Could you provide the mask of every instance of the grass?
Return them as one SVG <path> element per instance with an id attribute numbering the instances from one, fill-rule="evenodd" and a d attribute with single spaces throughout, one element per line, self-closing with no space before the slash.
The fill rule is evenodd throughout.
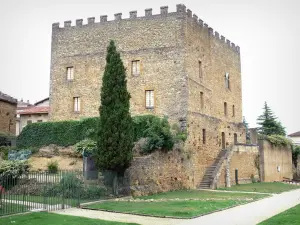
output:
<path id="1" fill-rule="evenodd" d="M 239 191 L 253 192 L 270 193 L 280 193 L 300 188 L 300 186 L 293 185 L 276 182 L 270 183 L 272 182 L 267 182 L 265 183 L 255 183 L 245 184 L 235 185 L 229 188 L 219 188 L 219 190 Z"/>
<path id="2" fill-rule="evenodd" d="M 28 207 L 22 205 L 16 204 L 7 203 L 3 203 L 3 204 L 0 208 L 0 216 L 3 215 L 7 215 L 15 213 L 25 212 L 28 211 Z M 0 224 L 2 224 L 1 222 Z"/>
<path id="3" fill-rule="evenodd" d="M 76 217 L 64 215 L 53 214 L 51 213 L 40 212 L 38 213 L 33 213 L 21 215 L 13 216 L 2 218 L 0 218 L 0 224 L 6 225 L 10 224 L 19 225 L 41 225 L 39 224 L 48 225 L 136 225 L 138 224 L 128 223 L 124 223 L 107 221 L 101 220 L 91 219 L 80 217 Z"/>
<path id="4" fill-rule="evenodd" d="M 94 209 L 110 210 L 118 212 L 128 213 L 135 214 L 140 214 L 156 216 L 166 216 L 188 218 L 211 212 L 233 206 L 239 204 L 248 202 L 246 201 L 235 201 L 231 200 L 225 201 L 201 201 L 192 200 L 188 201 L 178 201 L 156 202 L 120 202 L 112 201 L 94 204 L 87 206 L 87 208 Z"/>
<path id="5" fill-rule="evenodd" d="M 300 205 L 298 205 L 294 207 L 275 216 L 261 223 L 258 224 L 260 225 L 275 225 L 273 224 L 280 225 L 299 225 L 300 223 Z"/>
<path id="6" fill-rule="evenodd" d="M 175 198 L 182 199 L 196 198 L 199 199 L 208 199 L 212 198 L 223 199 L 234 199 L 249 198 L 253 198 L 254 200 L 259 199 L 265 197 L 269 196 L 268 195 L 241 193 L 221 192 L 193 190 L 184 190 L 180 191 L 176 191 L 161 193 L 153 195 L 148 196 L 136 197 L 139 199 L 177 199 Z"/>
<path id="7" fill-rule="evenodd" d="M 26 201 L 26 202 L 39 203 L 43 204 L 45 203 L 49 205 L 54 205 L 63 203 L 62 202 L 62 198 L 58 197 L 48 197 L 29 195 L 9 195 L 5 196 L 4 194 L 3 199 L 11 200 Z M 76 199 L 65 199 L 65 204 L 74 206 L 76 205 L 77 201 Z"/>
<path id="8" fill-rule="evenodd" d="M 177 191 L 157 194 L 149 196 L 139 197 L 139 199 L 163 199 L 163 201 L 144 201 L 140 202 L 128 201 L 106 201 L 85 206 L 87 208 L 92 209 L 105 210 L 135 214 L 140 214 L 156 216 L 167 216 L 183 218 L 189 218 L 205 214 L 237 205 L 250 202 L 257 199 L 263 198 L 270 195 L 253 194 L 233 193 L 232 193 L 190 190 L 188 191 Z M 174 199 L 178 199 L 175 202 Z"/>

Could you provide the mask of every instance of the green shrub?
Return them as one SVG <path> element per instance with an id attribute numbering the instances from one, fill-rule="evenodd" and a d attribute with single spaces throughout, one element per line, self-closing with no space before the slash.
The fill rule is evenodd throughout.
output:
<path id="1" fill-rule="evenodd" d="M 292 144 L 291 140 L 290 140 L 284 136 L 278 135 L 259 135 L 259 139 L 261 140 L 265 140 L 269 141 L 272 145 L 277 146 L 291 146 Z"/>
<path id="2" fill-rule="evenodd" d="M 47 146 L 53 144 L 60 146 L 69 146 L 73 145 L 86 138 L 94 138 L 97 128 L 98 121 L 97 123 L 98 118 L 89 118 L 78 121 L 64 121 L 56 122 L 34 123 L 30 124 L 25 127 L 17 139 L 17 146 L 22 148 Z"/>
<path id="3" fill-rule="evenodd" d="M 14 137 L 16 136 L 6 133 L 0 132 L 0 146 L 9 146 L 11 145 L 11 141 L 16 138 Z"/>
<path id="4" fill-rule="evenodd" d="M 75 150 L 78 154 L 86 156 L 90 156 L 96 153 L 97 147 L 97 142 L 94 141 L 90 139 L 84 139 L 75 145 Z"/>
<path id="5" fill-rule="evenodd" d="M 11 149 L 11 147 L 7 146 L 0 146 L 0 158 L 4 159 L 2 160 L 7 160 L 8 158 L 8 154 Z"/>
<path id="6" fill-rule="evenodd" d="M 47 166 L 49 172 L 52 173 L 57 173 L 59 169 L 58 164 L 58 162 L 56 161 L 52 161 L 48 163 Z"/>
<path id="7" fill-rule="evenodd" d="M 27 161 L 9 161 L 3 160 L 5 161 L 1 161 L 0 166 L 0 185 L 1 185 L 6 188 L 10 187 L 15 185 L 19 177 L 29 172 L 29 165 Z"/>
<path id="8" fill-rule="evenodd" d="M 93 185 L 92 186 L 88 186 L 84 189 L 81 191 L 80 196 L 81 199 L 87 199 L 92 200 L 99 199 L 107 194 L 106 191 L 107 190 L 103 187 L 101 187 Z"/>

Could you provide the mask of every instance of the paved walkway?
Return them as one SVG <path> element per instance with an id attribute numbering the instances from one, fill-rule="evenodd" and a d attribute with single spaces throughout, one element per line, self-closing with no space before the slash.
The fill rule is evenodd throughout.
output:
<path id="1" fill-rule="evenodd" d="M 73 208 L 56 212 L 54 212 L 60 214 L 78 216 L 106 220 L 114 221 L 135 223 L 143 225 L 151 225 L 155 224 L 160 225 L 208 225 L 214 225 L 218 224 L 227 225 L 254 225 L 271 217 L 299 204 L 300 204 L 300 190 L 295 190 L 277 195 L 244 205 L 235 207 L 233 208 L 194 219 L 184 220 L 176 219 L 160 218 L 139 216 L 117 213 L 79 209 Z"/>

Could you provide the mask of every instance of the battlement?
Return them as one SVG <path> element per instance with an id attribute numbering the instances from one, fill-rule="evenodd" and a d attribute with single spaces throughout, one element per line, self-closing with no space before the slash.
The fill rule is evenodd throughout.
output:
<path id="1" fill-rule="evenodd" d="M 75 25 L 76 26 L 72 26 L 72 21 L 64 21 L 64 27 L 60 27 L 60 23 L 52 23 L 52 30 L 65 29 L 71 29 L 69 28 L 88 26 L 96 24 L 102 24 L 110 22 L 115 22 L 117 23 L 123 20 L 149 19 L 160 17 L 176 16 L 180 16 L 185 17 L 189 19 L 202 29 L 206 29 L 204 30 L 207 31 L 209 37 L 216 39 L 239 54 L 240 54 L 240 47 L 236 45 L 227 39 L 222 35 L 221 35 L 216 31 L 214 32 L 213 28 L 209 27 L 207 23 L 204 23 L 204 21 L 198 18 L 197 14 L 193 14 L 191 10 L 186 8 L 185 4 L 177 4 L 176 7 L 176 12 L 169 12 L 168 6 L 164 6 L 160 7 L 160 14 L 153 15 L 152 8 L 145 9 L 144 16 L 138 17 L 138 11 L 129 11 L 129 18 L 122 19 L 122 13 L 118 13 L 114 14 L 114 20 L 108 21 L 108 16 L 104 15 L 100 16 L 100 22 L 95 24 L 95 17 L 87 18 L 87 24 L 83 24 L 83 19 L 77 19 Z"/>

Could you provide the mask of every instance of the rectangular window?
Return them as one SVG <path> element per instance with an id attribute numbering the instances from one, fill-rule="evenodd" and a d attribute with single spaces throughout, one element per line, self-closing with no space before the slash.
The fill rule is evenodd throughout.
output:
<path id="1" fill-rule="evenodd" d="M 230 90 L 230 80 L 229 73 L 226 72 L 225 75 L 225 88 Z"/>
<path id="2" fill-rule="evenodd" d="M 69 80 L 69 81 L 74 79 L 74 67 L 67 67 L 67 80 Z"/>
<path id="3" fill-rule="evenodd" d="M 224 102 L 224 115 L 227 116 L 227 104 L 228 103 Z"/>
<path id="4" fill-rule="evenodd" d="M 146 102 L 146 107 L 147 109 L 151 109 L 154 108 L 154 90 L 146 90 L 145 95 L 146 93 L 146 98 L 145 96 Z"/>
<path id="5" fill-rule="evenodd" d="M 79 97 L 75 97 L 73 98 L 74 112 L 80 112 L 80 98 Z"/>
<path id="6" fill-rule="evenodd" d="M 233 104 L 232 109 L 232 117 L 235 117 L 235 106 Z"/>
<path id="7" fill-rule="evenodd" d="M 205 108 L 204 107 L 204 96 L 203 92 L 200 92 L 200 99 L 201 109 Z"/>
<path id="8" fill-rule="evenodd" d="M 28 120 L 27 123 L 27 125 L 32 123 L 32 120 Z"/>
<path id="9" fill-rule="evenodd" d="M 203 144 L 206 144 L 206 130 L 204 129 L 202 130 L 202 134 L 203 138 L 202 136 Z"/>
<path id="10" fill-rule="evenodd" d="M 134 60 L 136 61 L 132 61 L 132 75 L 136 76 L 139 75 L 140 75 L 140 60 Z"/>
<path id="11" fill-rule="evenodd" d="M 198 65 L 199 73 L 200 82 L 204 81 L 203 80 L 203 75 L 202 66 L 202 62 L 200 61 L 198 61 Z"/>
<path id="12" fill-rule="evenodd" d="M 38 123 L 43 122 L 43 120 L 37 120 Z"/>

